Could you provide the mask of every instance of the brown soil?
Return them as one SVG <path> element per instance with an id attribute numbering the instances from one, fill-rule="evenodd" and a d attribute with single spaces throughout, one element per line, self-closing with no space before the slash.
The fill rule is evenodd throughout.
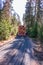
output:
<path id="1" fill-rule="evenodd" d="M 0 46 L 2 46 L 7 43 L 11 41 L 16 37 L 14 36 L 10 36 L 8 40 L 4 40 L 0 41 Z"/>

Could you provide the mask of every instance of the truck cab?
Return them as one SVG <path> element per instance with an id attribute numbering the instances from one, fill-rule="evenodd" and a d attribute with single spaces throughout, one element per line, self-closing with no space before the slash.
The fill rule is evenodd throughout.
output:
<path id="1" fill-rule="evenodd" d="M 20 25 L 19 27 L 18 25 L 18 35 L 21 36 L 25 36 L 26 34 L 26 27 L 24 25 Z"/>

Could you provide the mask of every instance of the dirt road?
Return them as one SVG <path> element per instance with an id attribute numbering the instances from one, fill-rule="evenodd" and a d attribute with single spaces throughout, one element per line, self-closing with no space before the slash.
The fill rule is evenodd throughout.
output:
<path id="1" fill-rule="evenodd" d="M 34 58 L 32 51 L 32 46 L 31 42 L 28 37 L 18 37 L 17 35 L 16 39 L 15 39 L 11 42 L 1 47 L 0 48 L 0 65 L 43 65 L 43 62 L 41 63 L 37 60 Z"/>

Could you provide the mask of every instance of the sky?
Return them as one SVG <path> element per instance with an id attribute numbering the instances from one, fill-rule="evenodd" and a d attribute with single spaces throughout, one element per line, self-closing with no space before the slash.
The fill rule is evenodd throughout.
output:
<path id="1" fill-rule="evenodd" d="M 0 0 L 0 9 L 2 9 L 3 5 L 2 0 Z"/>
<path id="2" fill-rule="evenodd" d="M 13 3 L 13 7 L 15 11 L 19 14 L 21 22 L 22 22 L 23 13 L 25 13 L 25 10 L 26 0 L 14 0 Z"/>
<path id="3" fill-rule="evenodd" d="M 0 0 L 0 9 L 4 8 L 3 7 L 3 2 L 4 4 L 6 0 Z"/>

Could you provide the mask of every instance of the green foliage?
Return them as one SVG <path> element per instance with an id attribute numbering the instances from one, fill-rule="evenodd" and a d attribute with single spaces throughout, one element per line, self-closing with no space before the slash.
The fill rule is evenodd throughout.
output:
<path id="1" fill-rule="evenodd" d="M 0 22 L 2 19 L 2 10 L 0 10 Z"/>
<path id="2" fill-rule="evenodd" d="M 18 22 L 16 18 L 16 14 L 18 16 L 18 19 L 19 19 L 19 15 L 17 13 L 14 12 L 13 16 L 10 16 L 9 9 L 12 11 L 13 10 L 12 5 L 10 5 L 10 2 L 12 4 L 13 0 L 10 0 L 9 2 L 6 3 L 6 2 L 3 4 L 3 9 L 2 10 L 0 10 L 0 40 L 8 39 L 11 34 L 16 35 L 17 33 Z M 4 6 L 4 5 L 6 5 Z M 9 3 L 9 4 L 8 3 Z M 6 4 L 7 4 L 7 5 Z M 10 6 L 10 7 L 9 6 Z"/>
<path id="3" fill-rule="evenodd" d="M 38 31 L 38 36 L 41 42 L 42 40 L 43 42 L 43 24 L 40 26 L 39 24 Z"/>
<path id="4" fill-rule="evenodd" d="M 18 30 L 18 29 L 17 26 L 18 28 L 16 21 L 15 24 L 9 24 L 11 23 L 7 20 L 3 20 L 1 21 L 0 22 L 0 40 L 4 40 L 9 38 L 10 35 L 16 35 Z"/>
<path id="5" fill-rule="evenodd" d="M 5 20 L 1 20 L 3 21 L 0 21 L 0 40 L 7 39 L 8 39 L 9 35 L 10 37 L 11 26 L 9 22 L 10 21 Z"/>
<path id="6" fill-rule="evenodd" d="M 11 24 L 12 26 L 11 31 L 11 35 L 16 35 L 18 31 L 18 24 L 19 24 L 18 20 L 17 20 L 15 15 L 13 15 L 12 18 Z"/>
<path id="7" fill-rule="evenodd" d="M 37 37 L 37 33 L 38 33 L 37 29 L 38 23 L 37 22 L 33 23 L 33 27 L 32 25 L 30 28 L 28 28 L 27 32 L 30 37 L 35 37 L 33 38 Z"/>
<path id="8" fill-rule="evenodd" d="M 33 25 L 34 26 L 28 27 L 27 31 L 28 35 L 29 36 L 33 38 L 38 38 L 42 43 L 43 41 L 43 24 L 39 25 L 38 22 L 34 22 Z"/>
<path id="9" fill-rule="evenodd" d="M 11 35 L 14 35 L 14 37 L 17 33 L 17 29 L 14 25 L 14 28 L 12 25 L 11 31 Z"/>

